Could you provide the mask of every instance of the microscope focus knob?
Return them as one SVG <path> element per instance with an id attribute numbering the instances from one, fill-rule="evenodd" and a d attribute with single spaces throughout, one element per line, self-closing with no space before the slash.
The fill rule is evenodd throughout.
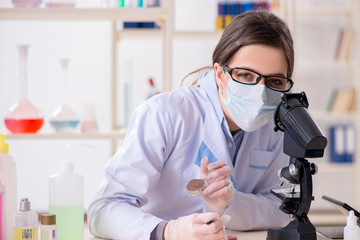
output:
<path id="1" fill-rule="evenodd" d="M 312 175 L 314 175 L 318 173 L 318 168 L 317 164 L 313 163 L 311 163 L 310 166 L 310 170 Z"/>
<path id="2" fill-rule="evenodd" d="M 298 169 L 292 162 L 289 166 L 289 172 L 292 176 L 296 176 L 298 173 Z"/>

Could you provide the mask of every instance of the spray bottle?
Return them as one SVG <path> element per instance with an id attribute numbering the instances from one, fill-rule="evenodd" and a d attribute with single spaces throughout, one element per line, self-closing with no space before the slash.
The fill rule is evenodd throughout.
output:
<path id="1" fill-rule="evenodd" d="M 344 240 L 360 240 L 360 229 L 358 225 L 357 224 L 357 218 L 355 215 L 353 210 L 352 209 L 349 213 L 349 215 L 347 218 L 347 224 L 344 229 Z"/>
<path id="2" fill-rule="evenodd" d="M 82 175 L 74 173 L 74 163 L 69 161 L 68 156 L 69 148 L 74 144 L 70 144 L 67 146 L 66 157 L 66 161 L 60 163 L 60 169 L 59 173 L 49 176 L 49 214 L 56 214 L 57 236 L 57 240 L 76 240 L 83 239 L 84 229 L 84 178 Z"/>
<path id="3" fill-rule="evenodd" d="M 30 203 L 27 198 L 23 198 L 20 202 L 20 206 L 19 210 L 13 217 L 13 240 L 38 240 L 38 216 L 36 212 L 31 210 Z"/>
<path id="4" fill-rule="evenodd" d="M 3 198 L 3 208 L 5 205 L 5 213 L 4 211 L 5 219 L 5 240 L 12 240 L 12 219 L 17 210 L 17 185 L 16 168 L 16 164 L 14 158 L 9 153 L 9 145 L 5 141 L 5 135 L 0 134 L 0 182 L 4 184 L 4 188 L 2 196 Z"/>

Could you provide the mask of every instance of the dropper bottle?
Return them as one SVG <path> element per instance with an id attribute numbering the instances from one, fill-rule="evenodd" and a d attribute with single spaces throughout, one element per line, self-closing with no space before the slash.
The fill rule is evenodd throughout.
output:
<path id="1" fill-rule="evenodd" d="M 349 215 L 347 218 L 347 224 L 344 229 L 344 240 L 360 240 L 360 229 L 358 225 L 357 224 L 357 218 L 355 215 L 353 210 L 352 209 L 349 213 Z"/>

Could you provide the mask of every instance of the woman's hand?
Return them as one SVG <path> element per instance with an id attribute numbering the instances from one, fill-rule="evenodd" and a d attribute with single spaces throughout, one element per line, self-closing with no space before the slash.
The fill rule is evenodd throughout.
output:
<path id="1" fill-rule="evenodd" d="M 224 226 L 230 221 L 230 216 L 226 215 L 221 217 L 216 213 L 206 212 L 208 213 L 196 213 L 182 217 L 177 218 L 179 219 L 169 221 L 164 230 L 163 239 L 166 240 L 224 240 L 225 238 Z"/>
<path id="2" fill-rule="evenodd" d="M 210 164 L 206 156 L 201 161 L 201 175 L 200 177 L 206 181 L 207 185 L 205 189 L 202 194 L 203 199 L 211 210 L 220 214 L 221 216 L 229 204 L 232 199 L 233 195 L 233 185 L 230 179 L 230 174 L 231 170 L 224 161 L 217 161 Z"/>

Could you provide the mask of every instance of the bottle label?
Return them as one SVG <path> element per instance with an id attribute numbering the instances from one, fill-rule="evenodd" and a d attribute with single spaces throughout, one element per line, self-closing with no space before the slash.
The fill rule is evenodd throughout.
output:
<path id="1" fill-rule="evenodd" d="M 13 240 L 38 240 L 37 228 L 15 228 L 13 234 L 14 232 Z"/>

